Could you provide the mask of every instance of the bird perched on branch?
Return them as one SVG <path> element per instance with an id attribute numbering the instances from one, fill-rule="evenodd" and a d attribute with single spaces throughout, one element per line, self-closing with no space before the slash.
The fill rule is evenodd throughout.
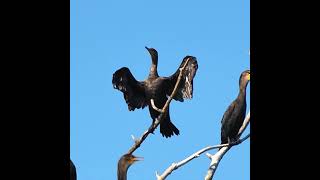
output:
<path id="1" fill-rule="evenodd" d="M 70 159 L 70 180 L 77 180 L 76 168 L 72 161 Z"/>
<path id="2" fill-rule="evenodd" d="M 118 167 L 117 172 L 118 180 L 127 180 L 127 171 L 130 166 L 137 161 L 143 160 L 142 159 L 141 157 L 137 157 L 131 154 L 126 154 L 124 155 L 119 159 L 118 163 Z"/>
<path id="3" fill-rule="evenodd" d="M 245 118 L 246 108 L 246 89 L 247 85 L 250 80 L 250 70 L 245 70 L 247 71 L 242 72 L 239 81 L 239 93 L 237 97 L 229 106 L 223 116 L 221 123 L 222 123 L 221 132 L 221 144 L 224 144 L 236 141 L 239 137 L 237 136 L 240 129 L 243 123 Z"/>
<path id="4" fill-rule="evenodd" d="M 173 91 L 178 78 L 180 72 L 179 69 L 172 75 L 168 77 L 159 77 L 157 70 L 158 60 L 158 54 L 156 50 L 152 48 L 145 47 L 151 55 L 152 62 L 148 78 L 143 81 L 137 81 L 127 67 L 124 67 L 116 71 L 113 75 L 112 83 L 115 88 L 123 92 L 124 98 L 127 104 L 130 111 L 148 106 L 151 117 L 154 123 L 156 118 L 161 114 L 157 111 L 152 107 L 150 100 L 153 99 L 156 107 L 162 109 L 168 99 L 167 96 L 170 96 Z M 196 57 L 190 56 L 186 56 L 183 60 L 179 68 L 182 68 L 186 61 L 189 60 L 183 72 L 181 81 L 180 81 L 177 92 L 173 98 L 178 101 L 182 102 L 186 99 L 191 99 L 193 95 L 193 78 L 195 77 L 198 66 L 197 62 Z M 170 120 L 169 107 L 164 118 L 160 124 L 160 132 L 163 136 L 167 138 L 173 135 L 179 135 L 179 131 Z"/>

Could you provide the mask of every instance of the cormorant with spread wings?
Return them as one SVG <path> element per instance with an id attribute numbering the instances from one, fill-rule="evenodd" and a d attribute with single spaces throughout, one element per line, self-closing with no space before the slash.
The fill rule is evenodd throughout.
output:
<path id="1" fill-rule="evenodd" d="M 191 56 L 187 56 L 183 59 L 177 71 L 172 75 L 168 77 L 159 77 L 157 70 L 158 60 L 158 54 L 156 50 L 152 48 L 145 47 L 151 55 L 152 62 L 148 78 L 143 81 L 137 81 L 127 67 L 123 67 L 116 71 L 113 75 L 112 83 L 115 88 L 123 92 L 124 98 L 127 104 L 130 111 L 148 106 L 151 117 L 154 121 L 160 114 L 159 112 L 153 109 L 150 100 L 153 99 L 155 105 L 159 108 L 163 108 L 167 100 L 167 96 L 170 96 L 173 90 L 178 78 L 180 72 L 179 68 L 182 68 L 186 61 L 189 60 L 183 72 L 182 78 L 179 84 L 177 92 L 173 98 L 178 101 L 182 102 L 186 99 L 191 99 L 193 96 L 193 80 L 196 74 L 198 66 L 196 57 Z M 167 138 L 173 135 L 179 135 L 179 131 L 171 121 L 170 119 L 169 108 L 163 120 L 160 124 L 160 132 L 163 136 Z"/>

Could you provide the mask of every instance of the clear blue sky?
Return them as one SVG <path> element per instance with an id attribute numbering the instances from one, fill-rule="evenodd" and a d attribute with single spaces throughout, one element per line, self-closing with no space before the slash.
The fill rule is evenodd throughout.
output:
<path id="1" fill-rule="evenodd" d="M 179 161 L 203 147 L 220 143 L 220 135 L 221 119 L 227 107 L 236 97 L 238 93 L 238 81 L 241 72 L 250 68 L 249 48 L 250 44 L 249 0 L 219 0 L 195 1 L 179 0 L 173 1 L 165 0 L 159 1 L 87 0 L 71 0 L 71 107 L 71 135 L 71 157 L 77 168 L 78 180 L 111 180 L 117 177 L 117 161 L 133 144 L 131 135 L 138 137 L 150 126 L 151 119 L 147 108 L 129 112 L 126 104 L 120 91 L 113 89 L 112 82 L 112 74 L 121 67 L 127 66 L 138 80 L 143 80 L 147 77 L 151 61 L 149 55 L 144 46 L 152 47 L 158 50 L 159 56 L 158 73 L 162 76 L 168 76 L 175 72 L 185 55 L 192 55 L 197 57 L 199 67 L 194 82 L 194 98 L 183 103 L 175 101 L 171 102 L 171 118 L 173 122 L 179 129 L 181 134 L 168 139 L 162 137 L 157 128 L 154 135 L 150 135 L 140 148 L 133 154 L 144 157 L 144 161 L 139 162 L 130 167 L 128 173 L 128 180 L 146 180 L 155 179 L 155 171 L 162 173 L 171 163 Z M 215 180 L 250 179 L 250 139 L 240 145 L 232 148 L 221 161 L 215 176 Z M 203 179 L 209 166 L 210 160 L 203 155 L 196 159 L 171 174 L 167 179 Z M 247 97 L 248 109 L 250 108 L 250 96 Z M 246 92 L 250 93 L 250 83 Z M 250 132 L 248 127 L 244 135 Z"/>

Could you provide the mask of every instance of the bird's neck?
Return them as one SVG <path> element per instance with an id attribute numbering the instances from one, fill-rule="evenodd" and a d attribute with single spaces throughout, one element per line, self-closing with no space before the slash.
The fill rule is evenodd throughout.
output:
<path id="1" fill-rule="evenodd" d="M 248 82 L 248 81 L 244 82 L 243 82 L 240 84 L 238 97 L 240 98 L 238 99 L 245 100 L 246 96 L 246 89 Z"/>
<path id="2" fill-rule="evenodd" d="M 127 180 L 127 169 L 129 168 L 126 168 L 121 171 L 118 170 L 118 180 Z"/>
<path id="3" fill-rule="evenodd" d="M 246 98 L 246 91 L 242 89 L 241 88 L 238 95 L 238 99 L 241 101 L 245 100 Z"/>
<path id="4" fill-rule="evenodd" d="M 157 67 L 158 61 L 157 57 L 153 56 L 152 59 L 152 64 L 150 70 L 149 77 L 159 77 L 157 70 Z"/>
<path id="5" fill-rule="evenodd" d="M 123 175 L 122 173 L 119 177 L 118 175 L 118 180 L 127 180 L 127 174 L 125 173 Z"/>

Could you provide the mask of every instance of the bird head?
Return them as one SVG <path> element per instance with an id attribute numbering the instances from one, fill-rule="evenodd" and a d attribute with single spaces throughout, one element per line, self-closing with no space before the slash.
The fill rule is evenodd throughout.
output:
<path id="1" fill-rule="evenodd" d="M 246 84 L 249 80 L 250 82 L 250 70 L 246 70 L 242 72 L 240 77 L 239 81 L 240 87 L 242 83 Z"/>
<path id="2" fill-rule="evenodd" d="M 153 48 L 144 47 L 148 50 L 148 51 L 150 54 L 152 58 L 152 62 L 155 64 L 157 64 L 158 58 L 158 52 Z"/>
<path id="3" fill-rule="evenodd" d="M 118 167 L 117 172 L 118 180 L 126 180 L 127 178 L 127 171 L 130 166 L 135 162 L 143 159 L 141 157 L 137 157 L 131 154 L 127 154 L 123 155 L 119 160 L 118 163 Z"/>
<path id="4" fill-rule="evenodd" d="M 128 169 L 132 164 L 138 161 L 143 160 L 143 158 L 142 157 L 138 157 L 131 154 L 126 154 L 122 156 L 119 161 L 118 164 L 119 167 L 118 168 Z"/>

